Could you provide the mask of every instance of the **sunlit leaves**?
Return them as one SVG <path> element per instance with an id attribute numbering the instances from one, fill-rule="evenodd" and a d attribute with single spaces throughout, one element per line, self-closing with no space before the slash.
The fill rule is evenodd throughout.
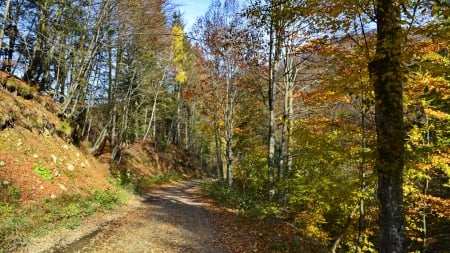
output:
<path id="1" fill-rule="evenodd" d="M 289 199 L 290 203 L 299 212 L 296 216 L 296 224 L 319 239 L 327 241 L 335 237 L 346 226 L 348 218 L 355 209 L 361 194 L 358 190 L 359 175 L 358 171 L 361 151 L 359 145 L 358 133 L 359 129 L 351 126 L 342 121 L 323 118 L 299 120 L 293 132 L 295 143 L 293 148 L 294 164 L 294 173 L 288 184 L 290 194 Z"/>
<path id="2" fill-rule="evenodd" d="M 183 65 L 187 59 L 187 53 L 185 47 L 185 43 L 184 41 L 185 39 L 183 31 L 180 25 L 174 25 L 172 28 L 173 45 L 173 49 L 174 57 L 173 61 L 177 70 L 177 75 L 176 73 L 175 80 L 179 83 L 184 83 L 187 81 L 187 77 L 186 73 L 183 69 Z"/>
<path id="3" fill-rule="evenodd" d="M 450 115 L 449 100 L 450 76 L 448 45 L 440 40 L 422 39 L 417 36 L 410 47 L 411 53 L 407 55 L 406 61 L 409 68 L 405 85 L 405 97 L 404 102 L 406 110 L 406 122 L 409 128 L 407 146 L 407 166 L 404 190 L 407 197 L 405 202 L 408 222 L 408 234 L 418 248 L 422 246 L 427 238 L 427 247 L 430 242 L 429 238 L 424 237 L 424 232 L 427 231 L 426 237 L 437 237 L 439 233 L 448 233 L 438 225 L 448 223 L 448 194 L 446 193 L 449 181 L 449 160 Z"/>

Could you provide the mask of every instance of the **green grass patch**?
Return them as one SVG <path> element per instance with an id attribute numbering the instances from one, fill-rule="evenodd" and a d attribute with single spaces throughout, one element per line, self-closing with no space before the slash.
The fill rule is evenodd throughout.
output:
<path id="1" fill-rule="evenodd" d="M 4 202 L 0 202 L 0 215 L 2 218 L 0 225 L 0 252 L 5 252 L 15 251 L 22 246 L 26 245 L 26 237 L 44 235 L 46 231 L 62 227 L 73 229 L 80 225 L 83 218 L 96 212 L 110 209 L 125 202 L 129 193 L 125 190 L 119 187 L 113 187 L 115 188 L 103 191 L 92 191 L 88 196 L 76 195 L 64 195 L 55 199 L 49 199 L 40 204 L 35 204 L 28 206 L 19 206 L 15 203 Z"/>
<path id="2" fill-rule="evenodd" d="M 35 164 L 34 167 L 34 172 L 41 176 L 44 179 L 51 181 L 54 179 L 53 175 L 47 167 Z"/>

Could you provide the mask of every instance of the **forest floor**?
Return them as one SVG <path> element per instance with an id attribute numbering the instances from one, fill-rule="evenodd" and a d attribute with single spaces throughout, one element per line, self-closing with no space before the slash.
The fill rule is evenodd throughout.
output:
<path id="1" fill-rule="evenodd" d="M 198 185 L 202 180 L 190 180 L 163 185 L 150 190 L 141 198 L 135 198 L 126 205 L 113 211 L 97 214 L 85 220 L 82 225 L 74 230 L 65 229 L 48 233 L 46 237 L 33 240 L 23 252 L 159 252 L 202 252 L 206 253 L 237 252 L 302 252 L 302 247 L 280 246 L 280 243 L 289 243 L 295 234 L 283 224 L 274 221 L 262 220 L 250 220 L 228 209 L 218 206 L 214 202 L 198 193 Z"/>

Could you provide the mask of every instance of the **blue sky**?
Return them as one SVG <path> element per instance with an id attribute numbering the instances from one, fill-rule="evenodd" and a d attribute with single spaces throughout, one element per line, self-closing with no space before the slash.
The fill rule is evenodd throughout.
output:
<path id="1" fill-rule="evenodd" d="M 176 4 L 183 15 L 183 19 L 185 23 L 187 31 L 188 31 L 197 19 L 199 17 L 203 16 L 206 12 L 211 2 L 211 0 L 174 0 L 172 1 Z"/>

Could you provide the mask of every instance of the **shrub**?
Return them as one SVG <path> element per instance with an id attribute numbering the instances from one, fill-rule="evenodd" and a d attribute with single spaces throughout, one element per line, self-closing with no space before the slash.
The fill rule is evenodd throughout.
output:
<path id="1" fill-rule="evenodd" d="M 65 121 L 61 121 L 59 124 L 58 128 L 57 126 L 57 131 L 61 136 L 62 138 L 66 138 L 71 136 L 72 134 L 72 128 L 69 122 Z"/>

